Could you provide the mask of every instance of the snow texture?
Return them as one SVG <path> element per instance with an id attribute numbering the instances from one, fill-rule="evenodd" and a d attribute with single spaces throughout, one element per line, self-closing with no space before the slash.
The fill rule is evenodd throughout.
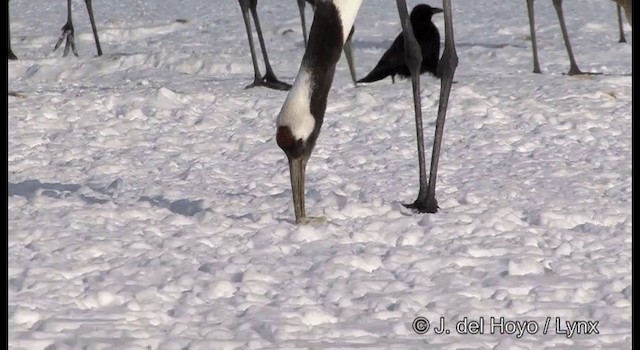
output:
<path id="1" fill-rule="evenodd" d="M 97 58 L 84 1 L 73 0 L 78 57 L 52 50 L 67 16 L 65 2 L 14 0 L 10 3 L 12 46 L 20 60 L 8 62 L 8 345 L 10 349 L 479 349 L 629 349 L 631 345 L 631 123 L 632 87 L 631 28 L 624 23 L 628 43 L 619 44 L 615 3 L 607 0 L 564 1 L 572 44 L 580 69 L 601 75 L 566 76 L 569 66 L 552 2 L 535 2 L 542 74 L 533 74 L 525 1 L 452 1 L 459 62 L 451 95 L 438 176 L 438 214 L 414 214 L 400 204 L 414 201 L 418 188 L 414 117 L 410 82 L 402 79 L 353 88 L 344 56 L 338 64 L 323 128 L 307 168 L 307 212 L 328 217 L 327 225 L 295 226 L 286 158 L 275 142 L 275 121 L 287 93 L 264 88 L 244 89 L 253 79 L 253 70 L 238 1 L 93 1 L 104 56 Z M 271 61 L 278 78 L 292 83 L 304 50 L 296 0 L 264 1 L 258 7 Z M 365 75 L 400 31 L 395 1 L 366 0 L 356 18 L 354 43 L 359 77 Z M 439 91 L 437 79 L 422 76 L 425 141 L 429 160 Z M 489 330 L 490 317 L 539 325 L 537 332 L 501 334 Z M 417 317 L 427 317 L 432 327 L 425 335 L 411 329 Z M 463 334 L 467 322 L 484 320 L 484 334 Z M 442 316 L 451 334 L 433 333 Z M 443 34 L 443 16 L 433 18 Z M 313 11 L 307 6 L 308 27 Z"/>

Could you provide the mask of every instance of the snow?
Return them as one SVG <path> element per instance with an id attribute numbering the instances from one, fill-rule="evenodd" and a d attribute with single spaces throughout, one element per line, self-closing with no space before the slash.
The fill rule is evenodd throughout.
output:
<path id="1" fill-rule="evenodd" d="M 525 1 L 469 1 L 452 3 L 459 61 L 451 96 L 438 177 L 438 214 L 415 214 L 400 205 L 414 200 L 418 190 L 415 132 L 410 84 L 405 80 L 353 87 L 344 58 L 338 64 L 322 131 L 307 168 L 307 213 L 329 218 L 324 225 L 295 226 L 286 158 L 275 142 L 276 118 L 287 93 L 262 88 L 244 89 L 254 78 L 240 7 L 236 1 L 95 1 L 93 5 L 104 55 L 97 57 L 83 0 L 72 1 L 79 58 L 52 51 L 66 17 L 65 3 L 16 0 L 10 2 L 12 46 L 20 60 L 8 62 L 8 344 L 11 349 L 455 349 L 627 349 L 631 347 L 631 27 L 625 23 L 628 44 L 618 44 L 616 6 L 608 0 L 564 1 L 573 49 L 581 69 L 604 74 L 573 77 L 565 75 L 569 68 L 552 2 L 535 2 L 542 75 L 533 74 Z M 258 8 L 273 68 L 279 79 L 292 83 L 304 51 L 296 1 L 262 1 Z M 355 23 L 354 45 L 359 77 L 369 71 L 400 30 L 395 2 L 386 0 L 365 0 Z M 421 77 L 426 148 L 431 148 L 439 85 L 433 77 Z M 489 317 L 538 322 L 540 331 L 521 335 L 490 333 Z M 598 334 L 565 334 L 567 321 L 597 321 Z M 486 322 L 483 334 L 458 334 L 455 324 L 463 320 Z M 432 329 L 420 336 L 411 329 L 417 316 L 429 318 Z M 442 316 L 451 334 L 433 333 Z M 433 19 L 443 33 L 443 17 Z"/>

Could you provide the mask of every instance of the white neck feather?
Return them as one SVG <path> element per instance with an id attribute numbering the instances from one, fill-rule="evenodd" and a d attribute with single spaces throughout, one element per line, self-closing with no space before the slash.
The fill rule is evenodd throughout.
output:
<path id="1" fill-rule="evenodd" d="M 283 126 L 287 126 L 296 140 L 302 139 L 305 140 L 311 135 L 315 126 L 315 119 L 312 115 L 310 109 L 310 77 L 302 65 L 298 74 L 292 87 L 287 96 L 279 114 L 276 123 L 277 127 Z"/>
<path id="2" fill-rule="evenodd" d="M 302 64 L 293 86 L 287 96 L 276 121 L 277 126 L 287 126 L 296 140 L 305 140 L 310 136 L 314 129 L 316 121 L 311 112 L 310 104 L 311 92 L 311 76 Z M 350 32 L 361 4 L 363 0 L 319 0 L 322 1 L 331 1 L 337 9 L 339 13 L 343 32 L 343 45 Z"/>
<path id="3" fill-rule="evenodd" d="M 332 0 L 333 3 L 339 11 L 343 28 L 343 45 L 346 40 L 355 21 L 357 14 L 362 3 L 362 0 Z"/>

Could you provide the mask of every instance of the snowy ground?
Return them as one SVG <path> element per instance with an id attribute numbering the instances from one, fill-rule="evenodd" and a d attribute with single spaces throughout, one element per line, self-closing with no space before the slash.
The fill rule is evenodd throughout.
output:
<path id="1" fill-rule="evenodd" d="M 417 195 L 417 161 L 410 86 L 407 80 L 352 87 L 345 61 L 339 61 L 322 133 L 308 167 L 307 200 L 309 214 L 328 216 L 330 223 L 323 226 L 294 226 L 288 171 L 284 155 L 274 142 L 275 119 L 286 93 L 261 88 L 246 90 L 253 73 L 239 6 L 236 1 L 94 1 L 104 56 L 97 57 L 83 1 L 73 0 L 79 58 L 52 51 L 65 17 L 64 1 L 11 1 L 13 49 L 21 60 L 9 63 L 8 148 L 8 324 L 10 349 L 542 349 L 629 349 L 631 344 L 631 44 L 618 44 L 616 8 L 609 0 L 565 0 L 565 13 L 580 68 L 605 73 L 597 76 L 567 77 L 568 64 L 551 1 L 536 2 L 542 76 L 533 74 L 525 1 L 453 1 L 454 23 L 460 61 L 450 103 L 438 181 L 439 214 L 417 215 L 400 206 Z M 304 50 L 295 0 L 268 0 L 258 5 L 274 69 L 281 79 L 292 82 Z M 365 0 L 356 23 L 355 45 L 360 77 L 372 67 L 400 29 L 393 0 Z M 426 144 L 430 150 L 438 95 L 436 79 L 422 77 Z M 491 316 L 511 321 L 530 321 L 530 334 L 490 334 Z M 485 320 L 484 334 L 459 334 L 454 324 L 462 319 Z M 583 321 L 600 334 L 555 334 L 569 331 L 566 321 Z M 433 322 L 426 335 L 415 334 L 411 324 L 418 315 Z M 433 334 L 440 317 L 445 317 L 450 334 Z M 625 26 L 628 41 L 632 41 L 630 26 Z M 443 31 L 441 15 L 434 20 Z"/>

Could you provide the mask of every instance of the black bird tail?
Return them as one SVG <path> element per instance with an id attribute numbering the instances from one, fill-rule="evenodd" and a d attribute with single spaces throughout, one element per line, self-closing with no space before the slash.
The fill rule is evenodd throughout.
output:
<path id="1" fill-rule="evenodd" d="M 392 68 L 385 65 L 384 62 L 380 62 L 373 68 L 374 69 L 363 78 L 357 81 L 359 83 L 369 83 L 381 80 L 385 78 L 390 75 L 395 74 L 394 70 Z"/>

